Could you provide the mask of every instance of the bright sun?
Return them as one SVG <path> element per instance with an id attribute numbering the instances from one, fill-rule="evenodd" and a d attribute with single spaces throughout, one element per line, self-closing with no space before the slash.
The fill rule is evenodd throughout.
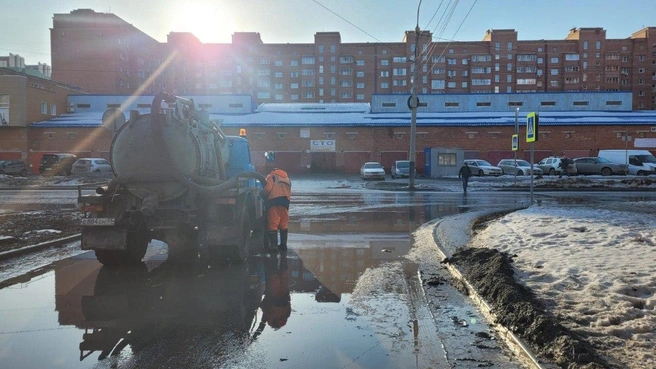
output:
<path id="1" fill-rule="evenodd" d="M 234 24 L 230 10 L 226 4 L 217 5 L 218 1 L 189 1 L 191 2 L 177 8 L 173 14 L 176 31 L 193 33 L 201 42 L 206 43 L 229 42 L 234 29 Z"/>

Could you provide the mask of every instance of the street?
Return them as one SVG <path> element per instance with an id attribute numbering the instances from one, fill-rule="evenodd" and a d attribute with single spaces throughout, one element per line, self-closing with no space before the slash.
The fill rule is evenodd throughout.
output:
<path id="1" fill-rule="evenodd" d="M 302 180 L 295 182 L 290 221 L 289 251 L 284 254 L 259 254 L 240 265 L 225 265 L 204 260 L 191 265 L 167 261 L 167 245 L 155 240 L 150 244 L 143 265 L 117 269 L 102 267 L 91 252 L 80 252 L 78 242 L 59 250 L 7 260 L 0 263 L 0 299 L 4 318 L 0 322 L 0 367 L 7 368 L 211 368 L 215 367 L 272 368 L 473 368 L 477 367 L 518 368 L 523 367 L 508 351 L 469 301 L 450 284 L 448 273 L 438 269 L 427 270 L 404 257 L 416 243 L 431 237 L 429 231 L 416 232 L 423 224 L 455 214 L 477 210 L 518 208 L 528 206 L 529 193 L 482 191 L 464 195 L 458 192 L 415 192 L 370 190 L 357 180 Z M 542 193 L 538 199 L 543 204 L 570 206 L 594 201 L 625 202 L 628 194 L 578 193 Z M 69 206 L 72 191 L 58 191 L 39 201 Z"/>

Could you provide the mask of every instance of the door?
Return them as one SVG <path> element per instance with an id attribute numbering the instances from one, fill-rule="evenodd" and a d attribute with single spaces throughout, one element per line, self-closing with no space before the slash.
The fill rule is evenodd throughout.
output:
<path id="1" fill-rule="evenodd" d="M 336 152 L 313 152 L 311 155 L 311 173 L 332 173 L 336 172 Z"/>
<path id="2" fill-rule="evenodd" d="M 370 159 L 371 155 L 370 152 L 344 152 L 344 173 L 348 173 L 353 174 L 359 173 L 360 167 L 366 162 L 373 161 Z"/>

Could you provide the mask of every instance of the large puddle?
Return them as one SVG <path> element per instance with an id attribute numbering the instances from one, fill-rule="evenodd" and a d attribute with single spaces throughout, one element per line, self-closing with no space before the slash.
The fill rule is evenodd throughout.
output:
<path id="1" fill-rule="evenodd" d="M 476 197 L 396 194 L 383 193 L 378 195 L 324 196 L 322 205 L 316 205 L 317 198 L 296 197 L 290 223 L 289 252 L 282 254 L 264 254 L 251 257 L 247 263 L 232 266 L 203 260 L 190 265 L 167 261 L 167 245 L 157 241 L 151 242 L 144 264 L 112 270 L 99 264 L 92 253 L 85 253 L 59 261 L 1 283 L 0 368 L 185 368 L 226 367 L 371 368 L 443 367 L 444 354 L 418 314 L 412 296 L 417 295 L 417 267 L 402 258 L 412 247 L 411 233 L 420 225 L 432 219 L 497 204 L 518 204 L 514 195 L 493 199 Z"/>

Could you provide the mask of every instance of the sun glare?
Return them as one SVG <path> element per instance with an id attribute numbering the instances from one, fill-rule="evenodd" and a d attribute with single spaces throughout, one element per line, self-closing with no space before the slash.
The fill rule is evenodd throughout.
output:
<path id="1" fill-rule="evenodd" d="M 225 4 L 217 6 L 216 1 L 197 1 L 178 8 L 173 16 L 175 20 L 176 31 L 183 32 L 192 32 L 202 43 L 207 43 L 230 42 L 231 36 L 234 31 L 234 24 L 230 10 Z"/>

